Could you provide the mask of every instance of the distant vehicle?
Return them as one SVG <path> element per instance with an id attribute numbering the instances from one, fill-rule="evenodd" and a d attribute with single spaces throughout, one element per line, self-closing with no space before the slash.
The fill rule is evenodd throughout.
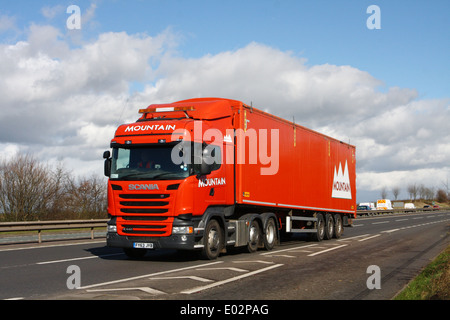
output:
<path id="1" fill-rule="evenodd" d="M 386 199 L 379 199 L 381 200 L 377 200 L 377 210 L 392 210 L 393 208 L 390 200 Z"/>
<path id="2" fill-rule="evenodd" d="M 360 203 L 359 206 L 365 206 L 369 207 L 369 210 L 376 210 L 376 208 L 373 202 L 368 202 L 366 203 Z"/>
<path id="3" fill-rule="evenodd" d="M 431 208 L 431 206 L 429 205 L 424 205 L 423 208 Z"/>
<path id="4" fill-rule="evenodd" d="M 415 209 L 415 205 L 412 203 L 405 203 L 404 208 L 407 209 Z"/>
<path id="5" fill-rule="evenodd" d="M 435 205 L 434 204 L 433 209 L 438 209 L 436 210 L 440 209 L 440 206 L 439 205 Z"/>
<path id="6" fill-rule="evenodd" d="M 414 203 L 405 203 L 404 206 L 405 211 L 403 212 L 408 212 L 409 209 L 412 213 L 414 211 L 415 207 Z"/>
<path id="7" fill-rule="evenodd" d="M 365 215 L 370 215 L 373 213 L 369 212 L 373 210 L 367 205 L 360 205 L 358 206 L 357 207 L 357 211 L 366 211 L 364 212 L 358 212 L 358 215 L 362 216 Z"/>

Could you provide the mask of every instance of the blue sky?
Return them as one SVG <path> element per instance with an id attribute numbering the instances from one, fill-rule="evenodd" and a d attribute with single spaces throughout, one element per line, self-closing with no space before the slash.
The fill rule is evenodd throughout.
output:
<path id="1" fill-rule="evenodd" d="M 179 54 L 187 58 L 239 49 L 252 42 L 257 42 L 286 51 L 291 51 L 297 56 L 305 58 L 310 65 L 321 64 L 349 65 L 368 72 L 388 85 L 417 89 L 421 97 L 434 98 L 448 97 L 450 90 L 450 24 L 448 20 L 450 2 L 445 0 L 419 1 L 344 0 L 340 1 L 259 0 L 229 1 L 203 0 L 169 0 L 53 1 L 19 1 L 3 1 L 0 14 L 14 17 L 17 29 L 23 31 L 31 24 L 50 24 L 64 31 L 65 22 L 70 15 L 60 10 L 51 20 L 42 14 L 42 8 L 60 6 L 63 10 L 71 4 L 79 5 L 83 16 L 92 3 L 96 4 L 95 16 L 88 26 L 81 26 L 85 40 L 96 36 L 100 33 L 125 31 L 130 34 L 143 33 L 155 35 L 170 27 L 179 38 Z M 366 21 L 371 14 L 366 13 L 367 7 L 374 4 L 381 8 L 381 30 L 369 30 L 366 26 Z M 0 38 L 5 41 L 16 39 L 11 32 L 5 32 Z"/>
<path id="2" fill-rule="evenodd" d="M 240 100 L 287 119 L 295 118 L 297 123 L 356 145 L 359 201 L 375 200 L 382 188 L 402 187 L 402 196 L 406 197 L 406 184 L 421 184 L 438 190 L 450 176 L 450 37 L 449 0 L 238 0 L 116 0 L 12 1 L 0 0 L 0 160 L 17 152 L 31 153 L 44 162 L 63 162 L 68 169 L 81 175 L 102 172 L 102 152 L 107 149 L 118 123 L 136 121 L 136 110 L 152 103 L 164 103 L 201 96 L 216 96 Z M 80 30 L 68 30 L 65 23 L 71 17 L 66 11 L 70 5 L 80 6 L 82 23 Z M 366 12 L 370 5 L 379 6 L 381 29 L 370 30 L 365 23 L 372 14 Z"/>

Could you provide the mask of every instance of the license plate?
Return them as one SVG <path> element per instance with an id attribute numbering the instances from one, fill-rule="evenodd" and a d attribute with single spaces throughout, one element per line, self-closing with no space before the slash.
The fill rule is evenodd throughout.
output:
<path id="1" fill-rule="evenodd" d="M 152 249 L 154 248 L 153 243 L 133 243 L 133 247 L 135 248 Z"/>

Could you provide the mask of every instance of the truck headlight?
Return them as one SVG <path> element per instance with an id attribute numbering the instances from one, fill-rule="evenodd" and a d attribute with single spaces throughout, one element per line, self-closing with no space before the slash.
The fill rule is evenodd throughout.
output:
<path id="1" fill-rule="evenodd" d="M 172 233 L 173 234 L 192 234 L 193 232 L 193 227 L 191 226 L 173 226 Z"/>
<path id="2" fill-rule="evenodd" d="M 108 224 L 107 227 L 107 232 L 117 232 L 117 226 L 114 224 Z"/>

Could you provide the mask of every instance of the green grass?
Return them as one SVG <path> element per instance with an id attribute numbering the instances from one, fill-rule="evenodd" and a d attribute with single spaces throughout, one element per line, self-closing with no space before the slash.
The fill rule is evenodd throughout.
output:
<path id="1" fill-rule="evenodd" d="M 394 298 L 396 300 L 450 300 L 450 246 L 449 246 L 414 279 L 408 285 L 405 289 Z"/>

